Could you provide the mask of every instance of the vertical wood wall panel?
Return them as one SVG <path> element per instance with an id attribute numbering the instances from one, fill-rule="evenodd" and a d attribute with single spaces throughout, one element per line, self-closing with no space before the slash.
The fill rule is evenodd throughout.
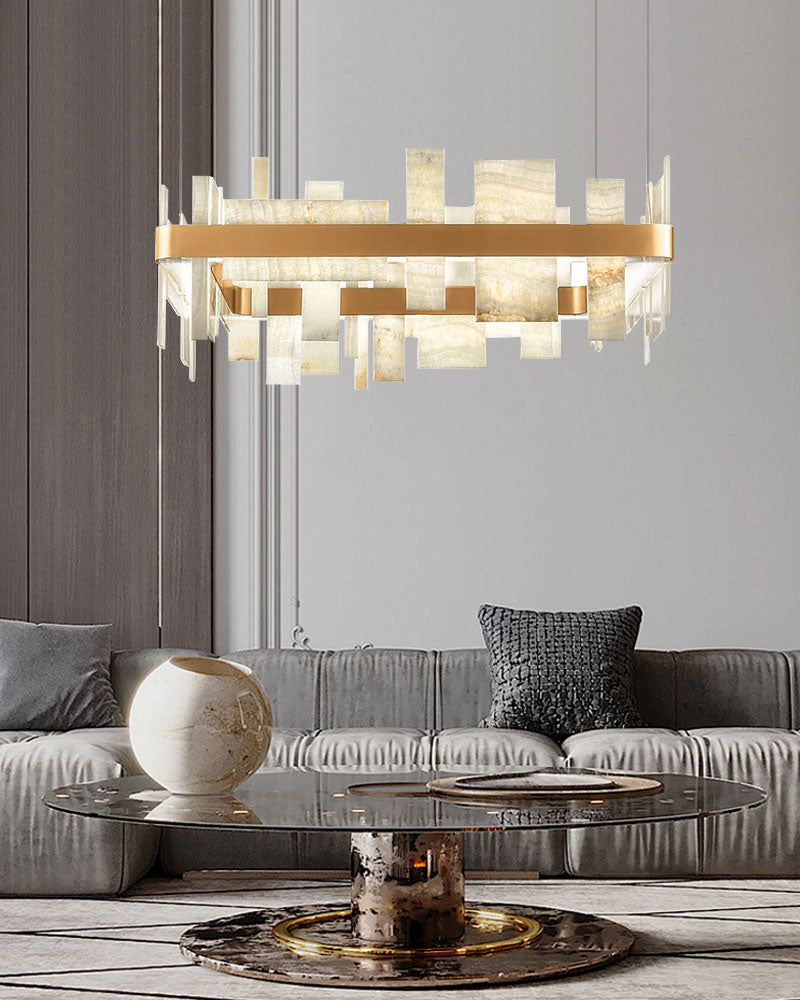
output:
<path id="1" fill-rule="evenodd" d="M 180 364 L 177 317 L 169 316 L 162 372 L 163 398 L 163 588 L 162 641 L 165 646 L 189 645 L 211 651 L 212 595 L 212 355 L 210 342 L 197 343 L 197 377 L 194 385 L 188 382 L 187 369 Z M 182 209 L 191 222 L 192 176 L 213 174 L 212 0 L 196 0 L 183 6 L 182 55 L 180 59 L 179 4 L 176 0 L 164 0 L 164 181 L 170 189 L 170 219 L 177 222 L 179 187 L 179 152 L 182 148 Z"/>
<path id="2" fill-rule="evenodd" d="M 150 0 L 110 3 L 105 0 L 30 0 L 30 460 L 30 617 L 34 620 L 113 622 L 116 647 L 190 644 L 211 648 L 211 360 L 208 345 L 198 345 L 198 382 L 191 386 L 178 358 L 177 329 L 173 325 L 162 372 L 163 455 L 163 630 L 159 629 L 158 582 L 158 353 L 154 345 L 156 275 L 153 246 L 157 185 L 157 4 Z M 165 0 L 165 181 L 171 189 L 171 217 L 176 220 L 178 149 L 183 134 L 184 207 L 190 204 L 191 174 L 212 172 L 211 0 L 184 3 L 182 94 L 178 86 L 178 1 Z"/>
<path id="3" fill-rule="evenodd" d="M 3 302 L 0 341 L 0 393 L 2 421 L 0 432 L 0 594 L 0 617 L 25 619 L 27 615 L 27 197 L 27 0 L 5 0 L 0 7 L 0 99 L 2 103 L 2 138 L 0 142 L 0 256 L 3 262 Z"/>
<path id="4" fill-rule="evenodd" d="M 30 0 L 31 49 L 30 138 L 30 614 L 33 620 L 113 622 L 115 646 L 157 646 L 157 361 L 153 335 L 156 276 L 152 265 L 157 176 L 156 3 L 144 2 L 107 3 L 103 0 Z"/>

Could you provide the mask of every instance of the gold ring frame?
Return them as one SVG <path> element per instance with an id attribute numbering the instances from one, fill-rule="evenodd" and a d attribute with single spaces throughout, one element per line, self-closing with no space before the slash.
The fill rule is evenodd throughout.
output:
<path id="1" fill-rule="evenodd" d="M 650 258 L 672 261 L 674 251 L 674 235 L 672 225 L 655 223 L 634 225 L 618 224 L 570 225 L 566 224 L 386 224 L 161 225 L 156 228 L 155 260 L 191 258 L 260 257 L 508 257 L 625 257 Z"/>
<path id="2" fill-rule="evenodd" d="M 467 921 L 474 926 L 494 925 L 501 929 L 514 928 L 518 933 L 500 940 L 470 944 L 448 944 L 414 947 L 371 945 L 341 945 L 304 938 L 295 933 L 298 929 L 336 920 L 350 919 L 351 910 L 347 909 L 326 911 L 298 916 L 281 921 L 272 928 L 272 935 L 278 943 L 301 955 L 312 956 L 335 956 L 353 958 L 389 958 L 398 959 L 407 956 L 414 959 L 423 958 L 478 956 L 514 950 L 530 946 L 536 942 L 542 933 L 542 925 L 534 919 L 518 914 L 508 914 L 498 910 L 466 908 Z"/>

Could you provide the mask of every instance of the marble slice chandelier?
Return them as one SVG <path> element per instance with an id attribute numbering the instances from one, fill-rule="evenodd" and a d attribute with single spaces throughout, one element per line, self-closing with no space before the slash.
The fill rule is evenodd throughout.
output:
<path id="1" fill-rule="evenodd" d="M 388 223 L 388 202 L 344 200 L 342 182 L 306 182 L 304 200 L 270 199 L 267 158 L 252 159 L 252 199 L 226 199 L 212 177 L 193 177 L 191 224 L 181 215 L 177 226 L 168 221 L 168 191 L 160 186 L 156 252 L 158 264 L 157 346 L 165 348 L 167 304 L 180 317 L 180 355 L 194 381 L 196 342 L 216 339 L 220 323 L 226 329 L 230 361 L 259 361 L 261 321 L 266 320 L 266 382 L 272 385 L 298 385 L 302 374 L 338 374 L 340 324 L 344 331 L 344 356 L 354 360 L 354 388 L 368 388 L 370 340 L 374 381 L 404 381 L 406 339 L 415 339 L 419 369 L 466 369 L 486 366 L 486 337 L 519 337 L 521 359 L 548 359 L 561 357 L 561 320 L 586 316 L 589 342 L 599 351 L 606 341 L 621 341 L 640 321 L 643 327 L 645 364 L 649 363 L 651 342 L 663 332 L 669 309 L 673 231 L 670 221 L 669 156 L 657 184 L 647 183 L 644 214 L 637 225 L 624 224 L 624 180 L 591 177 L 586 183 L 586 225 L 572 225 L 569 208 L 557 208 L 554 160 L 480 160 L 475 163 L 475 205 L 448 207 L 444 194 L 444 150 L 409 148 L 406 152 L 406 224 Z"/>

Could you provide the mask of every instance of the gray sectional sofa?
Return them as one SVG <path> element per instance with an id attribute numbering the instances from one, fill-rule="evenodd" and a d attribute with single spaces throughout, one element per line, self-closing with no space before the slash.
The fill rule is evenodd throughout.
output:
<path id="1" fill-rule="evenodd" d="M 459 770 L 486 769 L 501 765 L 546 766 L 567 762 L 579 766 L 690 773 L 744 780 L 769 790 L 768 804 L 751 812 L 696 821 L 587 830 L 469 834 L 467 865 L 473 869 L 539 870 L 543 875 L 649 877 L 717 875 L 800 876 L 800 651 L 710 650 L 682 652 L 636 651 L 636 695 L 648 728 L 586 732 L 569 737 L 561 746 L 538 733 L 477 728 L 491 701 L 485 649 L 437 651 L 369 649 L 326 652 L 292 650 L 235 652 L 227 657 L 251 666 L 263 684 L 273 705 L 276 726 L 265 769 L 294 764 L 317 768 L 378 768 L 386 764 Z M 223 833 L 175 829 L 153 830 L 56 813 L 41 805 L 41 795 L 54 786 L 139 772 L 124 729 L 92 729 L 61 733 L 0 732 L 0 787 L 4 801 L 0 826 L 0 894 L 86 894 L 119 892 L 159 863 L 171 874 L 201 868 L 345 868 L 348 846 L 346 833 Z M 125 715 L 140 679 L 176 650 L 139 650 L 114 653 L 111 680 Z"/>

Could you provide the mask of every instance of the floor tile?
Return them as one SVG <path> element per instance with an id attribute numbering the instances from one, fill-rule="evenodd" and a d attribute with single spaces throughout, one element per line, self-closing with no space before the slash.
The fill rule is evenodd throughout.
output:
<path id="1" fill-rule="evenodd" d="M 182 959 L 171 942 L 156 944 L 116 937 L 112 940 L 97 938 L 88 939 L 69 936 L 30 935 L 29 934 L 0 934 L 0 947 L 2 951 L 2 972 L 0 979 L 40 973 L 96 969 L 128 969 L 150 965 L 174 963 Z"/>

